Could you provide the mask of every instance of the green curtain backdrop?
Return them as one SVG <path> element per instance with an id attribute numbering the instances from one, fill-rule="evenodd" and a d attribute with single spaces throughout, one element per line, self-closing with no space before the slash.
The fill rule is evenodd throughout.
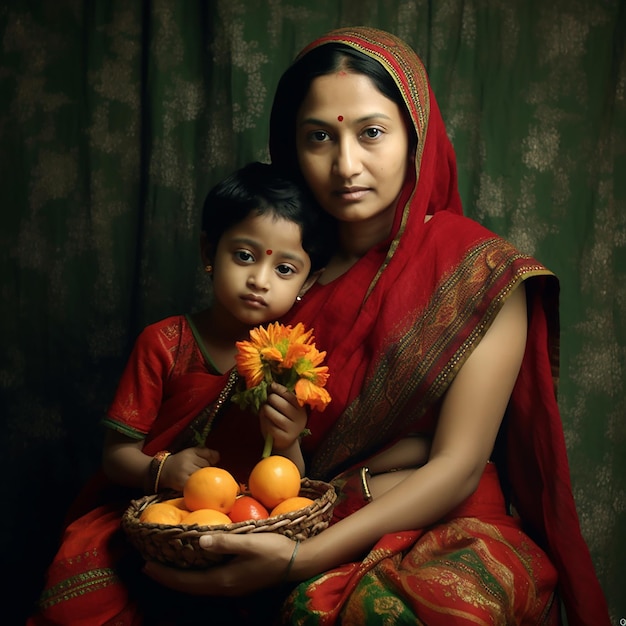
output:
<path id="1" fill-rule="evenodd" d="M 365 24 L 389 30 L 407 40 L 424 58 L 457 154 L 462 198 L 468 213 L 553 269 L 562 279 L 562 352 L 560 399 L 578 510 L 615 625 L 626 615 L 622 586 L 626 568 L 626 375 L 626 3 L 622 0 L 295 0 L 198 2 L 189 0 L 32 0 L 0 3 L 0 287 L 1 291 L 0 410 L 3 431 L 0 458 L 4 502 L 0 538 L 5 574 L 29 601 L 38 594 L 44 569 L 54 550 L 66 506 L 99 461 L 101 438 L 100 422 L 134 339 L 141 327 L 162 317 L 200 307 L 208 294 L 198 248 L 200 206 L 208 189 L 231 169 L 253 159 L 267 160 L 267 128 L 272 95 L 281 72 L 305 43 L 335 26 Z M 12 599 L 8 622 L 28 610 Z"/>

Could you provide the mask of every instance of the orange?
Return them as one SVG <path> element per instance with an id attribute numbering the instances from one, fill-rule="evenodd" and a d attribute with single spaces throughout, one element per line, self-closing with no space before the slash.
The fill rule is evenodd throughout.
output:
<path id="1" fill-rule="evenodd" d="M 278 455 L 271 455 L 260 460 L 251 471 L 248 482 L 250 492 L 253 497 L 261 502 L 269 511 L 282 501 L 299 494 L 301 483 L 300 473 L 296 465 L 288 458 Z"/>
<path id="2" fill-rule="evenodd" d="M 213 509 L 227 514 L 231 510 L 239 491 L 239 485 L 232 475 L 226 470 L 216 467 L 204 467 L 192 473 L 188 478 L 183 489 L 184 504 L 191 512 L 200 509 Z"/>
<path id="3" fill-rule="evenodd" d="M 231 519 L 225 514 L 216 510 L 205 508 L 207 509 L 198 509 L 187 514 L 183 521 L 184 525 L 190 525 L 197 524 L 201 526 L 210 526 L 226 524 L 231 524 Z"/>
<path id="4" fill-rule="evenodd" d="M 271 511 L 270 515 L 271 517 L 285 513 L 298 510 L 307 507 L 315 501 L 307 497 L 299 496 L 294 497 L 288 498 L 280 503 Z"/>
<path id="5" fill-rule="evenodd" d="M 237 498 L 229 514 L 229 516 L 233 522 L 237 522 L 251 520 L 257 520 L 266 519 L 269 515 L 267 509 L 257 500 L 250 496 L 244 495 Z"/>
<path id="6" fill-rule="evenodd" d="M 180 509 L 165 502 L 157 502 L 147 506 L 140 515 L 139 521 L 145 523 L 152 523 L 170 525 L 176 525 L 181 523 L 185 513 Z"/>
<path id="7" fill-rule="evenodd" d="M 184 503 L 184 498 L 182 497 L 177 497 L 179 498 L 174 498 L 167 500 L 163 501 L 166 503 L 170 505 L 180 509 L 188 513 L 189 511 L 186 507 Z"/>

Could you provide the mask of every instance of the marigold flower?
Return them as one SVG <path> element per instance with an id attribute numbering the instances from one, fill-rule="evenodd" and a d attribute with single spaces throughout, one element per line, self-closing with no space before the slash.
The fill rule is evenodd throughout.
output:
<path id="1" fill-rule="evenodd" d="M 245 379 L 246 389 L 235 394 L 233 400 L 244 408 L 251 407 L 257 411 L 267 398 L 267 387 L 273 381 L 280 383 L 295 394 L 301 406 L 306 404 L 322 412 L 331 400 L 327 390 L 323 389 L 328 379 L 328 368 L 321 365 L 327 353 L 318 351 L 314 343 L 313 330 L 305 330 L 303 323 L 298 323 L 295 327 L 287 326 L 274 322 L 265 327 L 260 326 L 250 330 L 250 340 L 237 342 L 238 353 L 235 357 L 238 371 Z"/>

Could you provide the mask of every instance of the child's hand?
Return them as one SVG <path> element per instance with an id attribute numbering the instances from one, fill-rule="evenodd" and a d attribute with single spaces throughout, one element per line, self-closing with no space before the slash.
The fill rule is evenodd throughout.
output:
<path id="1" fill-rule="evenodd" d="M 306 427 L 308 417 L 306 409 L 299 405 L 295 395 L 280 384 L 273 382 L 270 387 L 267 401 L 261 408 L 259 414 L 261 431 L 264 437 L 271 435 L 273 439 L 273 449 L 279 452 L 289 448 L 297 441 L 299 436 Z"/>
<path id="2" fill-rule="evenodd" d="M 194 472 L 199 469 L 204 467 L 216 465 L 219 461 L 220 456 L 217 451 L 204 447 L 199 446 L 185 449 L 168 457 L 163 466 L 159 483 L 162 487 L 182 491 L 187 478 Z"/>

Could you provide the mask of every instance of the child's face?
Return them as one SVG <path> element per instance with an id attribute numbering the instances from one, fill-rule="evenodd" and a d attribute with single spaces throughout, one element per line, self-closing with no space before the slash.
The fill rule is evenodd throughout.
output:
<path id="1" fill-rule="evenodd" d="M 266 214 L 262 216 L 253 214 L 224 233 L 219 241 L 213 263 L 213 288 L 216 305 L 221 307 L 242 323 L 253 326 L 277 319 L 286 313 L 293 304 L 310 271 L 311 265 L 309 257 L 302 247 L 300 227 L 293 222 Z"/>

